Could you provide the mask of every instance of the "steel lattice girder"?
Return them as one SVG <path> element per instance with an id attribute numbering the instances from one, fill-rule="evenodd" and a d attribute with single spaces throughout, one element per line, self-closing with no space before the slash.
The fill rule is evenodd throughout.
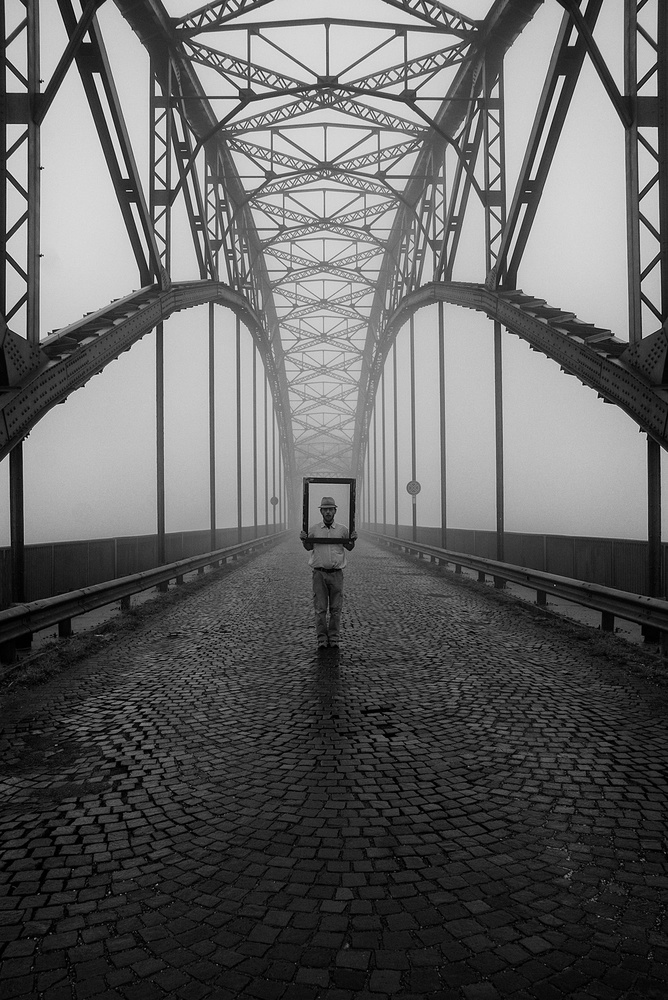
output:
<path id="1" fill-rule="evenodd" d="M 292 128 L 296 118 L 333 110 L 369 124 L 372 128 L 392 129 L 406 135 L 427 135 L 427 131 L 414 116 L 398 115 L 378 106 L 362 104 L 359 98 L 382 87 L 389 99 L 410 107 L 415 98 L 406 94 L 405 87 L 419 87 L 440 69 L 461 63 L 477 27 L 472 20 L 467 23 L 438 3 L 430 5 L 403 3 L 394 5 L 406 13 L 417 14 L 442 32 L 458 35 L 452 44 L 443 45 L 439 39 L 439 50 L 410 59 L 406 57 L 383 70 L 358 74 L 344 82 L 327 76 L 312 81 L 300 75 L 273 72 L 270 66 L 250 60 L 251 37 L 272 25 L 256 22 L 248 36 L 248 60 L 224 54 L 206 45 L 186 39 L 204 29 L 231 23 L 238 14 L 249 11 L 253 5 L 218 7 L 219 18 L 204 11 L 185 28 L 183 23 L 176 27 L 186 53 L 224 78 L 246 85 L 242 95 L 248 104 L 265 97 L 269 89 L 278 95 L 283 104 L 251 116 L 230 121 L 224 133 L 232 148 L 246 155 L 256 169 L 266 171 L 257 188 L 263 198 L 248 197 L 256 214 L 264 208 L 266 217 L 280 217 L 283 223 L 296 221 L 294 213 L 266 206 L 267 197 L 278 193 L 273 168 L 286 165 L 294 171 L 288 190 L 293 190 L 309 169 L 314 178 L 326 171 L 349 189 L 350 170 L 375 169 L 384 171 L 416 152 L 415 140 L 392 143 L 393 150 L 385 156 L 381 144 L 376 154 L 365 153 L 345 156 L 300 158 L 275 152 L 247 140 L 246 134 L 263 129 L 276 135 L 276 125 L 289 122 Z M 329 234 L 328 256 L 311 263 L 306 255 L 284 248 L 295 239 L 318 234 L 318 217 L 298 230 L 286 226 L 263 243 L 267 253 L 286 266 L 273 284 L 280 321 L 294 322 L 298 317 L 313 316 L 322 308 L 332 314 L 368 317 L 371 304 L 350 308 L 356 283 L 374 287 L 378 278 L 381 259 L 377 250 L 360 249 L 366 241 L 363 228 L 357 246 L 345 255 L 345 241 L 349 234 L 337 226 L 337 212 L 321 216 L 322 229 Z M 374 174 L 356 185 L 366 196 L 384 194 L 386 202 L 388 190 L 376 182 Z M 344 371 L 357 387 L 359 366 L 354 358 L 338 368 L 333 377 L 338 380 Z M 331 278 L 348 281 L 353 292 L 349 300 L 335 293 Z M 340 250 L 330 254 L 332 233 L 344 238 Z M 362 208 L 346 216 L 346 224 L 366 217 Z M 385 242 L 376 229 L 369 234 L 375 247 Z M 322 293 L 318 294 L 306 288 L 307 279 L 313 279 L 313 289 L 322 281 Z M 291 306 L 287 313 L 281 311 L 280 301 L 284 291 Z M 367 211 L 366 222 L 383 210 Z M 306 362 L 295 369 L 303 373 L 310 368 Z M 412 164 L 406 163 L 406 175 L 413 172 Z M 390 191 L 399 202 L 402 192 Z M 300 90 L 299 101 L 291 99 Z M 267 162 L 272 175 L 266 175 Z"/>
<path id="2" fill-rule="evenodd" d="M 115 0 L 146 47 L 183 127 L 179 168 L 184 189 L 199 152 L 205 149 L 213 193 L 206 202 L 207 226 L 202 225 L 203 204 L 190 208 L 202 271 L 214 279 L 219 254 L 225 254 L 231 290 L 210 279 L 173 307 L 168 293 L 150 289 L 161 305 L 138 307 L 122 337 L 99 328 L 91 337 L 78 338 L 79 323 L 46 342 L 34 368 L 1 397 L 5 451 L 55 402 L 83 383 L 172 310 L 213 298 L 224 301 L 247 319 L 261 346 L 277 408 L 288 476 L 295 473 L 292 418 L 302 438 L 303 413 L 355 401 L 356 419 L 348 456 L 337 444 L 331 469 L 359 471 L 383 361 L 401 320 L 416 306 L 439 298 L 485 311 L 625 410 L 656 439 L 666 446 L 665 393 L 648 372 L 651 350 L 626 351 L 611 335 L 538 302 L 539 315 L 531 312 L 531 297 L 514 300 L 490 287 L 432 283 L 419 291 L 427 256 L 433 253 L 434 275 L 450 275 L 467 197 L 484 195 L 473 171 L 483 134 L 481 108 L 483 60 L 496 65 L 541 4 L 539 0 L 496 0 L 484 22 L 468 21 L 439 3 L 417 0 L 384 0 L 391 6 L 419 19 L 421 26 L 458 39 L 438 66 L 429 56 L 394 61 L 383 70 L 342 81 L 335 75 L 316 76 L 296 99 L 290 79 L 265 78 L 278 92 L 279 105 L 242 118 L 243 109 L 268 98 L 247 87 L 234 92 L 234 112 L 219 117 L 186 52 L 194 35 L 210 29 L 229 31 L 244 14 L 268 5 L 269 0 L 232 0 L 207 6 L 179 23 L 170 18 L 158 0 Z M 349 319 L 355 332 L 365 323 L 368 332 L 359 374 L 360 343 L 344 335 L 349 353 L 324 391 L 309 381 L 312 396 L 302 391 L 310 357 L 331 334 L 330 348 L 341 350 L 341 317 Z M 316 115 L 355 118 L 358 135 L 342 148 L 306 148 L 297 131 Z M 310 262 L 302 250 L 288 253 L 301 267 L 274 284 L 266 260 L 285 257 L 287 245 L 319 234 L 332 247 L 338 239 L 335 268 L 325 254 Z M 448 61 L 462 61 L 433 116 L 418 105 L 419 86 Z M 328 184 L 333 208 L 317 212 L 300 192 Z M 447 149 L 457 153 L 458 176 L 453 191 L 443 189 L 443 161 Z M 365 87 L 382 82 L 393 109 L 364 103 Z M 584 25 L 592 25 L 601 0 L 585 0 Z M 291 391 L 281 330 L 297 376 Z M 170 58 L 179 84 L 172 92 L 164 71 Z M 357 285 L 367 283 L 372 274 L 376 295 L 367 301 Z M 382 205 L 391 201 L 397 207 L 384 230 Z M 261 239 L 257 224 L 263 217 L 273 229 L 269 239 Z M 314 334 L 326 310 L 333 325 Z M 355 222 L 359 225 L 359 247 L 353 253 Z M 352 262 L 364 272 L 352 277 L 347 265 Z M 267 137 L 265 143 L 249 138 L 252 130 Z M 553 132 L 546 145 L 548 156 L 558 136 Z M 555 81 L 562 65 L 557 59 L 550 78 Z M 577 19 L 579 6 L 563 1 Z M 324 131 L 334 128 L 330 119 L 322 118 Z M 571 65 L 568 89 L 578 75 Z M 247 72 L 261 68 L 249 59 Z M 314 422 L 314 440 L 323 429 Z M 345 396 L 331 395 L 337 384 Z M 400 90 L 402 66 L 406 88 Z M 242 163 L 252 172 L 242 177 Z M 378 247 L 385 250 L 379 267 Z"/>
<path id="3" fill-rule="evenodd" d="M 0 393 L 0 459 L 6 456 L 15 444 L 22 440 L 45 413 L 83 385 L 175 312 L 214 301 L 234 311 L 250 329 L 263 359 L 269 383 L 274 393 L 278 393 L 280 378 L 262 320 L 250 308 L 246 299 L 223 284 L 210 281 L 174 283 L 166 291 L 151 285 L 116 302 L 53 334 L 41 343 L 37 368 L 28 373 L 24 371 L 18 384 Z"/>
<path id="4" fill-rule="evenodd" d="M 604 400 L 620 407 L 645 431 L 664 447 L 668 447 L 668 388 L 655 385 L 641 372 L 627 363 L 633 347 L 613 336 L 610 331 L 578 320 L 572 314 L 518 291 L 503 292 L 481 285 L 452 282 L 425 286 L 407 296 L 389 320 L 386 333 L 398 330 L 416 310 L 439 301 L 445 302 L 484 312 L 490 319 L 498 321 L 510 332 L 518 335 L 535 349 L 559 363 L 565 372 L 575 376 L 584 384 L 597 391 Z"/>

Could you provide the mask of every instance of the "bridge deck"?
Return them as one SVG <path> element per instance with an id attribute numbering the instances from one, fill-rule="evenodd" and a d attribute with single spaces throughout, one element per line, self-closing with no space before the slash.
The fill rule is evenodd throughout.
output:
<path id="1" fill-rule="evenodd" d="M 666 801 L 668 797 L 668 697 L 637 648 L 539 613 L 478 585 L 361 543 L 349 559 L 341 653 L 316 654 L 305 552 L 289 541 L 220 575 L 179 601 L 169 598 L 87 660 L 42 686 L 5 698 L 0 781 L 0 996 L 40 998 L 255 998 L 261 1000 L 436 997 L 457 1000 L 588 997 L 612 1000 L 668 996 Z"/>

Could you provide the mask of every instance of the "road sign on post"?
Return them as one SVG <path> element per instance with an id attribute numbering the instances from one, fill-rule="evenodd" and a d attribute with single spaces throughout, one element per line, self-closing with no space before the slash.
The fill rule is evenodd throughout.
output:
<path id="1" fill-rule="evenodd" d="M 412 480 L 407 483 L 406 488 L 407 492 L 411 495 L 412 503 L 412 540 L 417 542 L 417 512 L 416 499 L 421 490 L 421 484 L 416 480 Z"/>

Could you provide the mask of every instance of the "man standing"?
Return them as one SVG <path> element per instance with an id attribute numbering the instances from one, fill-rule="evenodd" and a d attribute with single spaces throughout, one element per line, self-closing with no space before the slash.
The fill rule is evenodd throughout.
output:
<path id="1" fill-rule="evenodd" d="M 339 646 L 341 612 L 343 601 L 343 570 L 346 565 L 346 550 L 351 551 L 354 547 L 357 533 L 353 531 L 350 535 L 346 526 L 335 523 L 336 503 L 332 497 L 326 496 L 321 500 L 320 510 L 322 521 L 309 527 L 308 534 L 301 530 L 300 535 L 304 548 L 310 552 L 309 562 L 313 576 L 313 599 L 318 648 Z M 327 541 L 313 542 L 312 538 L 326 538 Z M 329 626 L 326 620 L 329 608 Z"/>

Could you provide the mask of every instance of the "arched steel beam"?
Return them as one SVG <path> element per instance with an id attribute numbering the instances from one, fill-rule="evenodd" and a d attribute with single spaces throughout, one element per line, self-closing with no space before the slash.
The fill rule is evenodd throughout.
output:
<path id="1" fill-rule="evenodd" d="M 271 0 L 220 0 L 219 3 L 208 4 L 186 15 L 178 22 L 179 32 L 193 34 L 217 28 L 232 21 L 241 15 L 265 6 Z M 434 28 L 440 29 L 452 34 L 458 34 L 466 37 L 475 27 L 477 22 L 435 0 L 382 0 L 388 5 L 419 18 Z"/>
<path id="2" fill-rule="evenodd" d="M 542 4 L 542 0 L 498 0 L 480 26 L 471 56 L 462 66 L 434 120 L 431 140 L 425 141 L 416 162 L 412 179 L 408 182 L 387 243 L 386 255 L 380 273 L 368 330 L 364 361 L 360 379 L 360 402 L 353 444 L 353 474 L 362 475 L 362 464 L 379 371 L 379 359 L 385 356 L 394 337 L 388 337 L 388 308 L 411 296 L 400 298 L 406 282 L 406 275 L 401 273 L 400 264 L 402 243 L 411 226 L 409 212 L 415 213 L 426 188 L 424 177 L 430 173 L 430 164 L 443 155 L 447 145 L 445 136 L 455 136 L 466 119 L 471 103 L 482 91 L 482 66 L 486 57 L 492 53 L 497 60 L 509 49 Z"/>
<path id="3" fill-rule="evenodd" d="M 244 261 L 244 276 L 252 285 L 249 298 L 238 295 L 246 304 L 241 308 L 249 314 L 255 312 L 250 301 L 261 304 L 262 314 L 261 324 L 267 344 L 271 345 L 265 356 L 271 370 L 272 385 L 287 479 L 294 477 L 294 451 L 287 382 L 280 339 L 272 337 L 270 332 L 278 328 L 271 287 L 251 210 L 245 203 L 245 193 L 231 154 L 224 141 L 215 135 L 216 118 L 201 84 L 175 35 L 173 23 L 161 3 L 153 0 L 115 0 L 116 6 L 137 35 L 149 54 L 163 89 L 168 86 L 168 60 L 172 60 L 175 66 L 179 89 L 189 126 L 198 141 L 204 147 L 214 175 L 225 176 L 225 194 L 233 215 L 237 216 L 238 232 L 236 238 L 246 249 L 248 260 Z M 213 282 L 221 288 L 227 287 Z"/>
<path id="4" fill-rule="evenodd" d="M 121 299 L 48 337 L 25 363 L 13 385 L 0 388 L 0 460 L 6 456 L 53 407 L 64 400 L 174 313 L 206 303 L 215 302 L 232 310 L 248 328 L 261 354 L 274 401 L 282 442 L 286 448 L 293 448 L 289 405 L 284 379 L 277 370 L 275 356 L 261 317 L 256 314 L 245 297 L 222 283 L 213 281 L 175 282 L 166 290 L 150 286 Z"/>
<path id="5" fill-rule="evenodd" d="M 647 344 L 645 353 L 612 335 L 610 331 L 581 321 L 573 314 L 520 291 L 499 291 L 476 283 L 448 282 L 428 284 L 408 294 L 387 320 L 381 349 L 375 355 L 368 383 L 364 424 L 368 427 L 385 359 L 400 329 L 417 310 L 440 301 L 480 311 L 526 341 L 530 346 L 558 363 L 564 372 L 575 376 L 607 402 L 615 404 L 636 422 L 643 431 L 668 451 L 668 384 L 658 384 L 649 376 L 655 371 L 657 380 L 666 378 L 668 350 L 668 339 L 662 330 L 653 344 Z M 360 468 L 366 441 L 361 437 L 356 441 L 355 468 Z M 657 368 L 654 363 L 657 353 L 661 354 L 662 364 Z"/>
<path id="6" fill-rule="evenodd" d="M 399 274 L 400 253 L 402 241 L 411 224 L 408 213 L 416 213 L 426 186 L 424 178 L 430 175 L 430 162 L 442 155 L 448 145 L 457 148 L 453 138 L 466 120 L 471 103 L 482 91 L 482 63 L 490 52 L 498 58 L 509 49 L 542 4 L 542 0 L 499 0 L 482 23 L 471 55 L 461 67 L 447 96 L 433 121 L 431 138 L 424 142 L 413 171 L 413 176 L 403 192 L 402 205 L 397 213 L 392 231 L 388 239 L 386 266 L 382 269 L 369 329 L 369 351 L 373 352 L 375 342 L 382 328 L 387 304 L 398 299 L 392 292 L 404 285 L 405 277 Z M 459 151 L 462 168 L 470 177 L 471 169 Z"/>

